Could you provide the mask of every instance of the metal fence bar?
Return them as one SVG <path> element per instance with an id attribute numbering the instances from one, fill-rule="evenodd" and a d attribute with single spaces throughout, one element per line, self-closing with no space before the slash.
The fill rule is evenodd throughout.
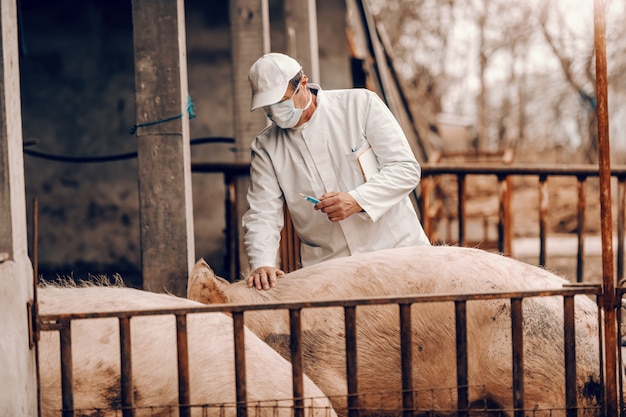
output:
<path id="1" fill-rule="evenodd" d="M 457 191 L 458 195 L 457 200 L 458 210 L 457 208 L 458 224 L 458 238 L 459 246 L 465 246 L 465 235 L 466 213 L 465 209 L 466 207 L 466 188 L 465 175 L 460 173 L 457 177 Z"/>
<path id="2" fill-rule="evenodd" d="M 617 271 L 617 275 L 616 277 L 618 281 L 624 278 L 624 261 L 623 256 L 619 256 L 624 253 L 624 231 L 625 227 L 626 199 L 626 177 L 619 176 L 618 179 L 618 195 L 617 199 L 618 203 L 617 207 L 618 209 L 618 216 L 617 235 L 618 243 Z"/>
<path id="3" fill-rule="evenodd" d="M 623 358 L 621 346 L 622 346 L 621 340 L 626 336 L 621 332 L 622 326 L 622 314 L 617 314 L 618 344 L 617 350 L 618 354 L 618 363 L 623 364 Z M 626 406 L 624 400 L 624 390 L 620 388 L 619 393 L 619 409 L 622 410 L 621 415 L 624 416 L 624 411 Z M 624 302 L 623 298 L 624 288 L 617 288 L 617 296 L 620 304 Z M 623 377 L 623 372 L 618 372 L 618 387 L 623 387 L 624 378 Z"/>
<path id="4" fill-rule="evenodd" d="M 290 213 L 286 204 L 283 205 L 284 226 L 281 231 L 280 240 L 280 268 L 286 273 L 294 271 L 301 267 L 300 258 L 300 241 L 295 230 L 292 222 Z"/>
<path id="5" fill-rule="evenodd" d="M 72 354 L 71 325 L 71 321 L 68 319 L 60 322 L 60 348 L 61 370 L 62 404 L 62 417 L 74 417 L 73 384 L 72 359 Z"/>
<path id="6" fill-rule="evenodd" d="M 247 396 L 246 373 L 245 345 L 244 328 L 244 312 L 232 312 L 233 321 L 234 343 L 236 394 L 237 410 L 236 414 L 238 417 L 247 417 Z"/>
<path id="7" fill-rule="evenodd" d="M 454 175 L 461 173 L 465 175 L 494 175 L 537 176 L 543 174 L 550 176 L 574 176 L 578 175 L 599 176 L 599 169 L 597 165 L 589 164 L 548 164 L 516 163 L 506 164 L 490 162 L 485 162 L 480 164 L 440 161 L 436 163 L 422 163 L 422 177 L 445 175 L 449 174 Z M 626 165 L 611 165 L 611 176 L 626 176 Z"/>
<path id="8" fill-rule="evenodd" d="M 188 348 L 187 325 L 187 316 L 184 314 L 176 314 L 176 321 L 177 358 L 178 372 L 179 414 L 180 417 L 191 417 L 190 398 L 190 380 L 189 365 Z"/>
<path id="9" fill-rule="evenodd" d="M 425 233 L 431 240 L 434 234 L 432 220 L 437 214 L 437 210 L 436 203 L 434 199 L 435 177 L 430 177 L 426 178 L 423 178 L 420 182 L 421 197 L 418 203 L 424 216 L 421 219 Z"/>
<path id="10" fill-rule="evenodd" d="M 122 413 L 123 417 L 134 417 L 135 413 L 134 406 L 134 400 L 132 378 L 132 366 L 131 343 L 131 335 L 130 316 L 121 316 L 119 320 L 120 348 L 120 359 L 121 375 L 120 380 L 121 390 L 120 394 L 121 400 Z"/>
<path id="11" fill-rule="evenodd" d="M 508 203 L 510 198 L 510 182 L 507 175 L 498 175 L 498 182 L 499 185 L 498 190 L 499 199 L 498 218 L 498 249 L 500 253 L 511 253 L 510 224 L 510 208 Z"/>
<path id="12" fill-rule="evenodd" d="M 535 165 L 531 164 L 505 165 L 499 165 L 491 163 L 485 163 L 478 166 L 470 164 L 457 163 L 453 164 L 449 163 L 438 162 L 434 164 L 422 164 L 422 175 L 423 179 L 444 175 L 495 175 L 499 177 L 515 175 L 520 176 L 539 175 L 540 183 L 540 241 L 539 265 L 545 266 L 545 235 L 547 228 L 542 231 L 542 219 L 547 218 L 547 190 L 545 180 L 548 176 L 571 176 L 576 177 L 585 182 L 589 176 L 599 176 L 598 167 L 591 165 Z M 579 244 L 583 247 L 577 251 L 577 269 L 576 278 L 578 282 L 582 282 L 584 261 L 584 239 L 579 236 Z M 624 237 L 623 230 L 623 224 L 618 230 L 618 251 L 617 255 L 618 265 L 623 265 L 624 251 Z M 512 235 L 506 236 L 506 228 L 502 226 L 499 230 L 498 242 L 501 251 L 503 246 L 505 249 L 512 239 Z M 611 174 L 619 179 L 625 176 L 626 166 L 618 166 L 611 169 Z M 584 228 L 585 202 L 579 198 L 578 218 Z M 584 184 L 579 184 L 579 193 L 583 191 Z M 499 204 L 504 205 L 505 201 L 501 196 Z M 584 233 L 584 229 L 579 227 L 578 233 Z M 542 211 L 543 209 L 546 217 L 542 217 Z M 541 205 L 542 198 L 545 205 Z M 619 270 L 617 275 L 621 277 Z M 433 223 L 429 219 L 429 224 Z"/>
<path id="13" fill-rule="evenodd" d="M 400 345 L 402 372 L 402 397 L 403 417 L 412 417 L 415 411 L 415 407 L 413 393 L 413 370 L 412 347 L 411 303 L 402 303 L 400 306 Z"/>
<path id="14" fill-rule="evenodd" d="M 356 306 L 344 307 L 345 338 L 346 354 L 347 388 L 348 392 L 347 403 L 348 401 L 348 417 L 360 417 L 359 393 L 357 373 L 357 349 L 356 316 Z"/>
<path id="15" fill-rule="evenodd" d="M 294 417 L 304 417 L 304 384 L 303 358 L 301 310 L 297 308 L 295 309 L 289 309 L 290 333 L 290 339 L 291 357 L 293 384 L 294 408 Z"/>
<path id="16" fill-rule="evenodd" d="M 40 330 L 51 330 L 49 322 L 66 320 L 129 316 L 146 316 L 217 312 L 236 313 L 243 313 L 247 311 L 255 311 L 299 308 L 340 307 L 410 303 L 451 302 L 459 300 L 494 300 L 512 298 L 575 295 L 601 295 L 602 291 L 601 286 L 596 284 L 581 284 L 583 285 L 568 286 L 558 289 L 511 291 L 502 291 L 452 294 L 448 293 L 377 296 L 339 300 L 328 300 L 256 304 L 219 304 L 196 306 L 185 308 L 175 308 L 79 313 L 64 313 L 39 315 Z M 57 330 L 55 326 L 52 330 Z"/>
<path id="17" fill-rule="evenodd" d="M 584 248 L 585 226 L 586 200 L 586 176 L 577 176 L 578 193 L 577 216 L 578 227 L 577 234 L 578 243 L 577 250 L 577 263 L 576 282 L 583 282 L 584 260 Z"/>
<path id="18" fill-rule="evenodd" d="M 515 416 L 523 415 L 524 403 L 522 300 L 529 297 L 564 296 L 564 332 L 566 375 L 566 406 L 568 410 L 576 408 L 575 386 L 576 370 L 571 367 L 575 361 L 574 296 L 595 296 L 598 307 L 598 325 L 602 323 L 600 303 L 601 287 L 597 285 L 571 285 L 558 290 L 548 290 L 462 294 L 437 294 L 375 297 L 359 299 L 243 305 L 206 305 L 202 307 L 150 310 L 44 315 L 38 317 L 37 326 L 40 331 L 59 331 L 61 336 L 63 417 L 74 416 L 72 396 L 71 338 L 70 329 L 72 320 L 93 318 L 116 317 L 120 320 L 122 367 L 129 368 L 122 373 L 131 378 L 130 353 L 130 318 L 136 316 L 175 315 L 177 319 L 177 343 L 179 350 L 178 374 L 184 375 L 186 358 L 181 357 L 185 344 L 187 315 L 192 313 L 219 312 L 232 313 L 235 351 L 235 367 L 238 417 L 247 417 L 247 411 L 244 333 L 244 312 L 255 310 L 267 310 L 288 309 L 290 313 L 290 323 L 294 384 L 294 401 L 296 414 L 303 414 L 303 390 L 297 380 L 303 380 L 301 308 L 343 307 L 345 312 L 349 417 L 358 417 L 360 412 L 357 379 L 356 306 L 398 304 L 400 309 L 401 348 L 403 372 L 402 376 L 403 414 L 412 415 L 417 407 L 413 394 L 411 346 L 411 308 L 413 303 L 453 302 L 455 306 L 457 349 L 458 415 L 466 415 L 469 411 L 468 400 L 466 302 L 472 300 L 511 300 L 511 312 L 513 368 L 513 389 Z M 183 410 L 188 400 L 179 400 L 179 409 Z M 601 347 L 603 340 L 600 331 L 598 336 Z M 600 355 L 600 372 L 602 373 L 602 355 Z M 626 289 L 618 288 L 620 296 Z"/>
<path id="19" fill-rule="evenodd" d="M 465 301 L 455 301 L 456 344 L 457 390 L 459 417 L 465 417 L 469 416 L 468 412 L 469 408 L 468 383 L 468 364 L 467 341 L 467 314 Z"/>
<path id="20" fill-rule="evenodd" d="M 192 173 L 202 173 L 207 174 L 211 173 L 222 174 L 223 176 L 225 188 L 225 232 L 226 252 L 224 257 L 225 269 L 229 271 L 229 278 L 232 280 L 237 280 L 241 272 L 239 250 L 239 219 L 237 195 L 237 181 L 239 177 L 249 176 L 250 165 L 249 162 L 233 162 L 225 163 L 217 162 L 211 163 L 193 162 L 191 166 Z"/>
<path id="21" fill-rule="evenodd" d="M 547 175 L 540 175 L 539 178 L 539 237 L 540 241 L 539 266 L 545 267 L 546 263 L 546 242 L 548 225 L 547 224 L 547 219 L 549 203 L 549 196 L 547 184 Z"/>
<path id="22" fill-rule="evenodd" d="M 598 336 L 598 342 L 599 346 L 604 348 L 604 350 L 608 349 L 609 347 L 605 345 L 605 338 L 603 326 L 604 325 L 602 312 L 603 310 L 602 303 L 602 299 L 603 295 L 599 294 L 601 295 L 596 295 L 596 303 L 598 306 L 598 312 L 597 316 L 598 324 L 598 329 L 600 329 Z M 612 382 L 610 381 L 606 381 L 605 376 L 605 355 L 601 353 L 599 358 L 600 364 L 600 379 L 604 384 Z M 602 406 L 601 416 L 606 416 L 605 398 L 603 395 Z M 612 346 L 617 346 L 616 344 Z"/>
<path id="23" fill-rule="evenodd" d="M 511 298 L 511 328 L 512 332 L 513 382 L 513 397 L 514 413 L 515 417 L 524 417 L 524 365 L 523 342 L 523 325 L 522 298 Z"/>
<path id="24" fill-rule="evenodd" d="M 225 207 L 226 235 L 226 245 L 227 249 L 225 257 L 225 264 L 229 271 L 229 276 L 231 280 L 237 280 L 241 271 L 239 249 L 239 224 L 238 209 L 237 190 L 236 186 L 237 182 L 237 177 L 233 175 L 225 175 L 224 177 L 226 190 Z"/>
<path id="25" fill-rule="evenodd" d="M 565 385 L 567 417 L 577 417 L 577 398 L 576 375 L 576 352 L 574 298 L 573 296 L 563 296 L 564 314 L 564 354 L 565 376 Z"/>
<path id="26" fill-rule="evenodd" d="M 606 7 L 605 0 L 594 0 L 594 36 L 596 80 L 596 102 L 597 132 L 600 199 L 600 215 L 602 247 L 602 273 L 603 295 L 602 305 L 604 310 L 604 330 L 605 346 L 613 346 L 617 338 L 616 317 L 616 309 L 618 300 L 616 294 L 613 253 L 611 183 L 610 149 L 608 107 L 608 76 L 606 54 Z M 616 385 L 618 368 L 622 371 L 623 364 L 617 364 L 617 353 L 615 349 L 606 349 L 605 356 L 605 378 L 607 382 L 604 387 L 606 414 L 610 416 L 618 414 Z"/>
<path id="27" fill-rule="evenodd" d="M 545 204 L 547 204 L 547 190 L 545 180 L 549 176 L 598 177 L 600 172 L 596 165 L 570 164 L 507 164 L 488 162 L 477 164 L 458 162 L 437 161 L 436 163 L 422 163 L 421 199 L 418 204 L 423 214 L 422 223 L 425 231 L 429 237 L 434 236 L 436 224 L 432 221 L 442 203 L 435 199 L 435 179 L 444 175 L 456 175 L 459 186 L 457 192 L 459 239 L 459 245 L 463 246 L 466 240 L 465 227 L 465 180 L 468 175 L 494 175 L 505 178 L 532 176 L 539 176 L 541 196 L 545 196 Z M 229 200 L 236 195 L 236 177 L 249 175 L 249 163 L 234 162 L 236 163 L 192 163 L 192 173 L 223 173 L 227 187 L 226 210 L 226 230 L 227 252 L 225 257 L 226 267 L 230 272 L 231 279 L 239 276 L 240 266 L 238 245 L 239 227 L 237 223 L 236 202 Z M 618 228 L 618 278 L 623 278 L 624 238 L 624 222 Z M 498 238 L 499 248 L 504 248 L 506 253 L 511 253 L 508 249 L 512 244 L 513 230 L 507 235 L 504 224 Z M 626 165 L 612 165 L 611 176 L 616 176 L 623 186 L 626 175 Z M 540 239 L 539 265 L 545 266 L 546 262 L 545 249 L 546 227 Z M 540 210 L 544 210 L 547 218 L 547 205 L 543 209 L 540 205 Z M 509 185 L 509 196 L 514 192 Z M 578 267 L 582 275 L 582 267 L 579 262 Z M 542 225 L 540 211 L 540 235 Z M 585 256 L 580 251 L 578 256 Z M 503 200 L 499 204 L 506 204 Z"/>

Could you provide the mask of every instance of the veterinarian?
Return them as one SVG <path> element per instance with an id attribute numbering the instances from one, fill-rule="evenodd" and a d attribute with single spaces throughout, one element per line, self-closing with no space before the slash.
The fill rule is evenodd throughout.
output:
<path id="1" fill-rule="evenodd" d="M 278 53 L 268 53 L 259 58 L 250 68 L 248 76 L 252 91 L 251 111 L 261 108 L 272 123 L 258 134 L 251 146 L 251 185 L 247 193 L 248 209 L 243 218 L 244 242 L 252 271 L 247 279 L 250 287 L 268 289 L 276 285 L 276 277 L 285 273 L 277 267 L 277 254 L 284 220 L 283 207 L 286 202 L 296 231 L 301 241 L 301 266 L 308 266 L 325 260 L 388 248 L 430 244 L 408 195 L 419 184 L 421 169 L 400 126 L 386 105 L 375 93 L 365 89 L 324 90 L 318 85 L 310 83 L 300 64 L 289 56 Z"/>

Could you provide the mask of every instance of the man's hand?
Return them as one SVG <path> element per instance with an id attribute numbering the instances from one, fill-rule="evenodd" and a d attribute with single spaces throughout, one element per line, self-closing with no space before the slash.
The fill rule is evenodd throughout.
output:
<path id="1" fill-rule="evenodd" d="M 320 202 L 313 207 L 317 210 L 320 210 L 327 215 L 330 221 L 337 222 L 346 219 L 351 215 L 362 211 L 362 208 L 348 192 L 329 192 L 320 197 Z"/>
<path id="2" fill-rule="evenodd" d="M 264 266 L 258 268 L 250 274 L 250 275 L 247 279 L 247 283 L 248 287 L 256 287 L 257 291 L 262 289 L 267 290 L 276 286 L 277 282 L 277 276 L 286 274 L 281 270 L 274 267 L 268 266 Z"/>

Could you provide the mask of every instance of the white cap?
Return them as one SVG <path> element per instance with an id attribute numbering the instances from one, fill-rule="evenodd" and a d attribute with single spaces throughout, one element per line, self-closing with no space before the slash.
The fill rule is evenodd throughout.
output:
<path id="1" fill-rule="evenodd" d="M 259 58 L 251 67 L 248 73 L 248 77 L 252 91 L 251 107 L 251 111 L 261 107 L 277 103 L 281 100 L 287 90 L 290 80 L 298 74 L 301 70 L 301 65 L 294 59 L 286 55 L 279 53 L 268 53 Z"/>

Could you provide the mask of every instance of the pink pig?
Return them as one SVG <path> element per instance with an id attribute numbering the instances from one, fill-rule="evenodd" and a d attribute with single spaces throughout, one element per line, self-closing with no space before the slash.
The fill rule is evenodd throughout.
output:
<path id="1" fill-rule="evenodd" d="M 195 313 L 187 315 L 188 346 L 190 376 L 191 404 L 212 406 L 192 408 L 192 416 L 235 417 L 236 413 L 235 401 L 236 397 L 233 334 L 233 320 L 223 313 Z M 74 407 L 77 416 L 120 416 L 120 369 L 119 320 L 115 318 L 77 319 L 71 323 L 73 369 Z M 131 321 L 133 389 L 137 416 L 177 416 L 178 393 L 176 335 L 176 324 L 174 315 L 134 316 Z M 98 286 L 62 288 L 49 285 L 38 290 L 40 314 L 49 314 L 147 310 L 202 307 L 199 303 L 183 298 L 114 286 Z M 245 334 L 248 407 L 253 415 L 290 417 L 293 413 L 291 365 L 246 328 Z M 42 415 L 46 417 L 60 416 L 61 398 L 59 337 L 57 331 L 42 331 L 39 346 L 40 379 Z M 305 407 L 306 417 L 337 417 L 328 400 L 315 384 L 304 377 Z M 99 415 L 95 409 L 102 410 Z"/>
<path id="2" fill-rule="evenodd" d="M 275 288 L 260 291 L 247 286 L 245 281 L 231 283 L 216 276 L 202 259 L 197 263 L 189 280 L 188 297 L 204 303 L 279 303 L 292 301 L 332 300 L 414 294 L 452 294 L 509 291 L 561 289 L 568 281 L 545 270 L 498 254 L 476 249 L 444 246 L 421 246 L 385 250 L 332 260 L 298 270 L 280 277 Z M 467 301 L 467 336 L 469 376 L 469 400 L 475 409 L 498 409 L 508 416 L 513 416 L 511 304 L 509 299 Z M 414 303 L 411 308 L 412 328 L 413 386 L 416 390 L 415 403 L 421 412 L 435 412 L 439 415 L 456 414 L 457 403 L 456 384 L 456 347 L 453 303 Z M 523 302 L 524 372 L 525 407 L 530 410 L 553 410 L 551 416 L 565 416 L 565 381 L 563 329 L 563 297 L 526 297 Z M 358 383 L 361 405 L 368 414 L 386 414 L 383 410 L 401 410 L 401 367 L 398 305 L 357 306 Z M 304 364 L 305 373 L 329 396 L 338 415 L 346 415 L 347 395 L 343 308 L 323 308 L 302 309 Z M 586 296 L 575 296 L 576 366 L 579 416 L 599 415 L 599 401 L 601 397 L 597 305 Z M 289 320 L 287 310 L 246 311 L 244 324 L 284 357 L 289 358 Z"/>

